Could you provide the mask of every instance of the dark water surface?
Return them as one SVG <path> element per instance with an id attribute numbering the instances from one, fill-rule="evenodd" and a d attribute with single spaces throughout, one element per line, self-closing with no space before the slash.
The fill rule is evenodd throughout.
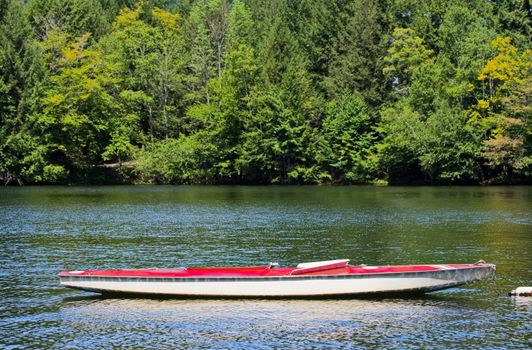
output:
<path id="1" fill-rule="evenodd" d="M 505 294 L 514 287 L 532 285 L 532 187 L 442 187 L 438 188 L 378 187 L 185 187 L 125 186 L 121 187 L 42 187 L 0 188 L 0 349 L 117 349 L 232 348 L 236 349 L 385 348 L 449 349 L 454 348 L 532 348 L 532 298 L 510 298 Z M 350 257 L 353 264 L 471 263 L 483 259 L 498 265 L 496 279 L 427 295 L 404 298 L 328 300 L 167 300 L 101 298 L 88 293 L 60 288 L 56 274 L 63 269 L 167 267 L 220 265 L 256 265 L 274 261 L 285 264 Z"/>

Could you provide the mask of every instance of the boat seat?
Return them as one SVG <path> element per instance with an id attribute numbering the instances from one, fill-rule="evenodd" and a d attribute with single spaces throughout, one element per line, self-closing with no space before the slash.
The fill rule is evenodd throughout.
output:
<path id="1" fill-rule="evenodd" d="M 307 273 L 314 272 L 329 270 L 333 269 L 342 268 L 348 266 L 350 259 L 341 259 L 337 260 L 333 260 L 313 262 L 301 263 L 297 265 L 295 269 L 291 273 L 291 275 L 298 275 Z"/>

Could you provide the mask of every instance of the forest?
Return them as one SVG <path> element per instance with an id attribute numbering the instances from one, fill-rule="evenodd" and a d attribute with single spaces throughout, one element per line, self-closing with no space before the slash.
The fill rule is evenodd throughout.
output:
<path id="1" fill-rule="evenodd" d="M 172 0 L 0 0 L 0 184 L 96 184 L 121 183 L 190 184 L 429 184 L 532 184 L 532 89 L 531 10 L 529 0 Z"/>

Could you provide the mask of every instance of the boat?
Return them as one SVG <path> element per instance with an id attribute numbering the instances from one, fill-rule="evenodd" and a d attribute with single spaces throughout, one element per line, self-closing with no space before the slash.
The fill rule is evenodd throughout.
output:
<path id="1" fill-rule="evenodd" d="M 458 286 L 493 276 L 496 266 L 482 261 L 473 264 L 417 265 L 383 266 L 349 265 L 349 259 L 332 260 L 302 263 L 294 267 L 281 267 L 276 263 L 270 263 L 265 266 L 243 267 L 211 267 L 127 269 L 67 271 L 59 272 L 60 284 L 66 287 L 104 294 L 134 294 L 185 297 L 325 297 L 364 295 L 379 293 L 401 293 L 430 292 Z"/>

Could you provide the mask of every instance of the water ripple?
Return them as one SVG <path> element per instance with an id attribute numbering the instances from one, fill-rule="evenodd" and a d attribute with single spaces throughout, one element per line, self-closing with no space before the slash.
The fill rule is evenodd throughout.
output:
<path id="1" fill-rule="evenodd" d="M 486 188 L 262 187 L 207 187 L 125 186 L 121 187 L 43 187 L 0 188 L 0 349 L 139 349 L 169 349 L 192 348 L 219 349 L 323 349 L 353 349 L 530 348 L 532 303 L 527 299 L 506 297 L 508 290 L 531 283 L 532 191 L 529 187 Z M 353 263 L 384 264 L 472 262 L 482 258 L 498 265 L 496 278 L 459 289 L 451 289 L 426 296 L 400 299 L 327 300 L 180 300 L 110 299 L 61 288 L 58 284 L 57 272 L 63 269 L 160 267 L 259 264 L 274 260 L 284 265 L 313 260 L 350 257 Z"/>

